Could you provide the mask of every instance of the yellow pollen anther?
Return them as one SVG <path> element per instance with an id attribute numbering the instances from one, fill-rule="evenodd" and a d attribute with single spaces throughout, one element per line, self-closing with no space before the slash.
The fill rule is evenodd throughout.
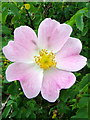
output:
<path id="1" fill-rule="evenodd" d="M 35 60 L 35 61 L 40 67 L 41 68 L 45 69 L 45 70 L 50 68 L 51 67 L 56 67 L 56 63 L 57 64 L 55 60 L 55 54 L 51 52 L 49 52 L 45 49 L 43 49 L 39 52 L 39 56 L 34 56 Z"/>

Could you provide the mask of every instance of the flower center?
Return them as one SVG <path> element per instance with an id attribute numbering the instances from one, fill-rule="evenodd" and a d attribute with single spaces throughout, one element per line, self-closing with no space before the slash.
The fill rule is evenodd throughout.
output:
<path id="1" fill-rule="evenodd" d="M 43 49 L 39 52 L 39 56 L 34 56 L 35 60 L 35 61 L 40 67 L 41 68 L 45 69 L 45 70 L 50 68 L 51 67 L 56 67 L 56 63 L 57 64 L 55 60 L 55 54 L 51 52 L 49 52 L 45 49 Z"/>

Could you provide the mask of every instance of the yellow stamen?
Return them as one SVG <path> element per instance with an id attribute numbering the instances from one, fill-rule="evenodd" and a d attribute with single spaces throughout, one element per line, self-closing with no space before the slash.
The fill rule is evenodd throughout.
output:
<path id="1" fill-rule="evenodd" d="M 49 52 L 45 49 L 43 49 L 39 52 L 39 56 L 34 56 L 35 60 L 35 61 L 40 67 L 41 68 L 45 69 L 45 70 L 50 68 L 51 67 L 56 67 L 56 63 L 57 64 L 55 60 L 55 54 L 51 52 Z"/>

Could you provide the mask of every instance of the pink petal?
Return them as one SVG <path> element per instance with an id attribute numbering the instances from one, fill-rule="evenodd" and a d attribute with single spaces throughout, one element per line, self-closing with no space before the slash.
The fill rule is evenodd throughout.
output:
<path id="1" fill-rule="evenodd" d="M 61 58 L 68 57 L 73 55 L 77 55 L 81 52 L 82 46 L 82 44 L 80 40 L 79 39 L 70 37 L 64 45 L 60 51 L 56 54 L 57 56 L 55 57 Z"/>
<path id="2" fill-rule="evenodd" d="M 77 71 L 83 68 L 86 64 L 87 59 L 84 57 L 78 54 L 80 53 L 82 48 L 82 44 L 80 40 L 76 38 L 72 38 L 70 37 L 66 43 L 64 45 L 61 50 L 57 53 L 56 54 L 57 68 L 64 70 L 71 71 Z"/>
<path id="3" fill-rule="evenodd" d="M 41 89 L 42 81 L 43 74 L 42 70 L 36 67 L 35 65 L 31 64 L 18 63 L 14 63 L 10 65 L 9 66 L 6 71 L 6 79 L 9 81 L 19 80 L 21 84 L 23 91 L 27 98 L 31 98 L 36 97 L 39 93 Z"/>
<path id="4" fill-rule="evenodd" d="M 22 46 L 13 41 L 9 41 L 8 45 L 3 48 L 3 52 L 5 56 L 5 57 L 11 61 L 16 62 L 14 61 L 23 62 L 29 62 L 33 61 L 33 57 L 35 52 L 35 48 L 31 47 L 33 48 L 30 50 L 29 50 Z"/>
<path id="5" fill-rule="evenodd" d="M 74 72 L 79 70 L 83 68 L 86 64 L 87 58 L 80 55 L 76 55 L 68 57 L 64 58 L 59 58 L 58 56 L 56 62 L 57 60 L 57 68 L 64 70 L 71 71 L 73 71 Z"/>
<path id="6" fill-rule="evenodd" d="M 36 43 L 37 38 L 36 35 L 32 29 L 26 26 L 23 26 L 16 28 L 14 32 L 14 39 L 15 39 L 14 41 L 10 41 L 7 46 L 6 45 L 3 49 L 3 52 L 5 55 L 7 59 L 10 59 L 8 60 L 15 62 L 13 61 L 24 62 L 30 62 L 31 60 L 32 58 L 33 60 L 34 52 L 35 54 L 37 48 Z"/>
<path id="7" fill-rule="evenodd" d="M 48 49 L 53 51 L 56 52 L 60 50 L 69 37 L 72 31 L 72 29 L 69 25 L 65 24 L 61 24 L 58 22 L 49 18 L 47 18 L 43 21 L 42 21 L 39 27 L 38 34 L 38 40 L 39 38 L 38 42 L 38 46 L 42 49 Z"/>
<path id="8" fill-rule="evenodd" d="M 59 70 L 57 69 L 51 69 L 53 70 L 49 70 L 44 73 L 44 77 L 42 85 L 41 93 L 44 99 L 48 100 L 50 102 L 54 102 L 58 99 L 59 95 L 59 90 L 64 89 L 70 88 L 75 82 L 76 78 L 73 73 Z"/>

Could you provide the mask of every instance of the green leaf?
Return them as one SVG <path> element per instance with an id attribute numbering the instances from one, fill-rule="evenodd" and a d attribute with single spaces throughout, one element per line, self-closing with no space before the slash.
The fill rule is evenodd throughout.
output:
<path id="1" fill-rule="evenodd" d="M 27 109 L 26 114 L 26 118 L 28 118 L 31 114 L 31 113 L 30 109 Z"/>
<path id="2" fill-rule="evenodd" d="M 87 3 L 86 6 L 88 10 L 87 11 L 85 14 L 86 17 L 90 18 L 90 3 Z"/>
<path id="3" fill-rule="evenodd" d="M 88 74 L 86 74 L 86 77 L 85 75 L 81 81 L 80 81 L 79 85 L 79 89 L 82 90 L 88 83 L 90 79 L 90 73 Z"/>
<path id="4" fill-rule="evenodd" d="M 80 109 L 81 108 L 84 107 L 88 105 L 88 97 L 82 97 L 79 101 L 78 105 Z"/>
<path id="5" fill-rule="evenodd" d="M 18 107 L 16 102 L 13 102 L 12 106 L 14 110 L 17 110 Z"/>
<path id="6" fill-rule="evenodd" d="M 8 93 L 12 95 L 13 96 L 18 95 L 19 91 L 18 89 L 19 89 L 15 82 L 11 84 L 8 88 Z"/>
<path id="7" fill-rule="evenodd" d="M 75 116 L 71 117 L 72 118 L 88 118 L 88 109 L 86 107 L 82 107 L 84 108 L 79 109 L 76 114 Z"/>
<path id="8" fill-rule="evenodd" d="M 86 17 L 90 18 L 90 10 L 86 12 L 85 15 Z"/>
<path id="9" fill-rule="evenodd" d="M 10 35 L 11 34 L 11 30 L 6 26 L 2 26 L 2 33 L 6 35 Z"/>
<path id="10" fill-rule="evenodd" d="M 12 111 L 11 117 L 12 117 L 16 116 L 17 112 L 18 111 L 14 111 L 13 113 Z"/>
<path id="11" fill-rule="evenodd" d="M 81 14 L 77 14 L 75 18 L 77 28 L 81 31 L 83 31 L 84 25 L 83 18 L 83 14 L 79 13 Z"/>
<path id="12" fill-rule="evenodd" d="M 15 6 L 17 5 L 13 3 L 9 3 L 8 6 L 9 10 L 10 9 L 12 13 L 13 14 L 19 17 L 20 13 L 19 15 L 19 10 L 17 6 Z"/>
<path id="13" fill-rule="evenodd" d="M 32 119 L 36 119 L 36 114 L 34 113 L 32 113 L 30 117 Z"/>
<path id="14" fill-rule="evenodd" d="M 66 112 L 70 110 L 68 106 L 67 107 L 66 103 L 62 102 L 59 102 L 61 103 L 57 106 L 58 112 L 63 113 L 68 113 Z"/>
<path id="15" fill-rule="evenodd" d="M 5 108 L 3 113 L 2 116 L 4 118 L 6 118 L 8 116 L 11 109 L 11 106 L 6 106 L 6 108 Z"/>
<path id="16" fill-rule="evenodd" d="M 90 67 L 90 58 L 87 62 L 87 65 L 89 69 Z"/>
<path id="17" fill-rule="evenodd" d="M 9 9 L 5 8 L 2 13 L 2 23 L 4 24 L 6 21 L 6 19 L 8 15 L 8 10 Z"/>
<path id="18" fill-rule="evenodd" d="M 0 12 L 0 22 L 2 22 L 2 14 Z M 0 30 L 0 32 L 1 32 L 1 31 Z"/>
<path id="19" fill-rule="evenodd" d="M 73 15 L 70 19 L 71 20 L 66 21 L 65 23 L 71 26 L 73 26 L 76 22 L 76 18 L 79 14 L 83 16 L 83 14 L 85 14 L 88 10 L 86 7 L 82 9 L 81 9 L 76 12 L 77 13 Z M 78 20 L 78 22 L 79 22 L 79 21 Z"/>
<path id="20" fill-rule="evenodd" d="M 68 90 L 61 90 L 60 100 L 61 98 L 61 100 L 66 102 L 69 97 L 70 97 L 69 94 Z"/>
<path id="21" fill-rule="evenodd" d="M 11 105 L 13 102 L 14 101 L 10 100 L 7 102 L 7 106 Z"/>

